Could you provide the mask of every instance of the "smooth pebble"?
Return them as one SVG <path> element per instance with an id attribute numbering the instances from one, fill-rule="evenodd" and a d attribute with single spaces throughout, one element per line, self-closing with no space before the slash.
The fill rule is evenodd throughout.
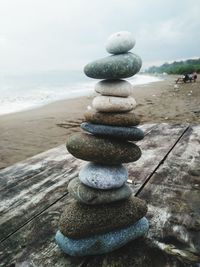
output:
<path id="1" fill-rule="evenodd" d="M 79 178 L 82 183 L 93 188 L 100 189 L 109 189 L 118 188 L 120 187 L 127 181 L 128 177 L 128 173 L 127 169 L 123 166 L 122 165 L 114 166 L 109 166 L 98 164 L 92 163 L 88 163 L 80 170 L 79 174 Z"/>
<path id="2" fill-rule="evenodd" d="M 113 34 L 108 38 L 106 44 L 106 51 L 112 54 L 116 54 L 125 53 L 129 51 L 135 46 L 135 42 L 136 42 L 134 37 L 131 32 L 125 31 L 121 31 Z"/>
<path id="3" fill-rule="evenodd" d="M 93 108 L 97 110 L 99 112 L 127 112 L 133 110 L 136 106 L 136 102 L 134 98 L 129 96 L 130 97 L 125 98 L 123 97 L 105 96 L 98 96 L 93 99 L 92 104 Z"/>

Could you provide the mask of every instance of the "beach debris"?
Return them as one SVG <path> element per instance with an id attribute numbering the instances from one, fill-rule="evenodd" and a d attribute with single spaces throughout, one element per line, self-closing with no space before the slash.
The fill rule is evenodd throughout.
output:
<path id="1" fill-rule="evenodd" d="M 177 91 L 179 90 L 179 87 L 176 83 L 174 86 L 174 90 Z"/>
<path id="2" fill-rule="evenodd" d="M 71 128 L 75 128 L 79 126 L 83 119 L 81 118 L 79 119 L 73 120 L 63 121 L 65 122 L 56 123 L 56 126 L 63 128 L 67 128 L 67 129 Z"/>
<path id="3" fill-rule="evenodd" d="M 91 110 L 92 108 L 89 104 L 87 107 L 87 110 Z"/>
<path id="4" fill-rule="evenodd" d="M 136 106 L 136 100 L 131 96 L 132 86 L 128 81 L 122 80 L 122 78 L 130 77 L 136 74 L 141 68 L 142 62 L 138 55 L 128 52 L 135 46 L 135 40 L 131 33 L 127 32 L 119 32 L 110 36 L 106 43 L 106 50 L 113 55 L 85 65 L 84 71 L 87 76 L 97 79 L 105 79 L 95 84 L 95 90 L 98 95 L 92 100 L 92 107 L 88 106 L 85 115 L 85 122 L 81 124 L 83 132 L 74 134 L 68 138 L 66 146 L 69 152 L 77 158 L 84 160 L 89 162 L 80 171 L 78 177 L 71 181 L 68 186 L 68 190 L 73 199 L 67 206 L 61 216 L 59 224 L 59 229 L 56 234 L 56 241 L 60 248 L 66 253 L 72 256 L 81 256 L 101 254 L 115 250 L 123 246 L 129 242 L 147 234 L 149 226 L 148 221 L 145 217 L 147 210 L 147 205 L 145 201 L 133 196 L 132 191 L 127 182 L 134 184 L 128 177 L 128 170 L 122 164 L 137 161 L 141 156 L 141 150 L 133 141 L 144 139 L 144 133 L 137 126 L 140 122 L 139 118 L 135 115 L 134 110 Z"/>

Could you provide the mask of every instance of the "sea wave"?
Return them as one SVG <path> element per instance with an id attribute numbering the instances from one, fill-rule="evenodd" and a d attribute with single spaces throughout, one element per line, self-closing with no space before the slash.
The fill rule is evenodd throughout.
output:
<path id="1" fill-rule="evenodd" d="M 88 95 L 92 93 L 94 89 L 94 85 L 97 81 L 91 80 L 93 81 L 88 82 L 70 83 L 65 86 L 36 86 L 32 86 L 29 84 L 26 86 L 21 86 L 16 84 L 7 86 L 5 84 L 0 86 L 0 115 L 18 112 L 39 107 L 59 100 L 66 99 L 75 98 Z M 134 85 L 138 85 L 147 84 L 152 82 L 156 82 L 161 80 L 161 78 L 152 76 L 144 75 L 136 75 L 128 81 Z"/>

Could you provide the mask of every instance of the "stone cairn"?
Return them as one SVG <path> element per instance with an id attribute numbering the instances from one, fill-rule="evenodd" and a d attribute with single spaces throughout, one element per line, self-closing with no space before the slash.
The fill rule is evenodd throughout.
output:
<path id="1" fill-rule="evenodd" d="M 127 32 L 118 32 L 109 37 L 106 44 L 106 50 L 113 55 L 97 60 L 86 65 L 84 69 L 85 74 L 89 77 L 103 80 L 96 84 L 95 91 L 99 94 L 92 101 L 93 110 L 88 110 L 85 114 L 85 118 L 86 122 L 81 124 L 81 127 L 85 132 L 73 134 L 67 141 L 67 149 L 74 157 L 90 162 L 81 169 L 78 178 L 72 180 L 68 186 L 68 190 L 74 199 L 65 209 L 60 219 L 59 228 L 56 235 L 56 241 L 60 248 L 66 253 L 73 256 L 81 256 L 107 253 L 121 247 L 130 241 L 145 235 L 148 231 L 149 226 L 146 218 L 147 206 L 145 201 L 133 196 L 131 188 L 126 183 L 128 176 L 128 170 L 121 164 L 136 161 L 141 157 L 141 151 L 139 147 L 131 141 L 137 141 L 143 139 L 144 135 L 142 130 L 134 126 L 139 125 L 139 120 L 132 110 L 136 107 L 136 101 L 130 96 L 132 89 L 132 85 L 127 81 L 121 79 L 133 76 L 140 70 L 142 63 L 140 57 L 133 53 L 129 52 L 135 45 L 135 41 L 131 33 Z"/>

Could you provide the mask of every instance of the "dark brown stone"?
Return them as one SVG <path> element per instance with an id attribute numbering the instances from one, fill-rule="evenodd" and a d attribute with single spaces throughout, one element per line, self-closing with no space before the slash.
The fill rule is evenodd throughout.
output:
<path id="1" fill-rule="evenodd" d="M 117 165 L 122 163 L 126 163 L 136 161 L 141 157 L 141 151 L 139 147 L 133 143 L 125 141 L 114 140 L 106 138 L 101 137 L 97 137 L 90 134 L 80 133 L 76 133 L 69 137 L 66 145 L 69 152 L 75 157 L 86 161 L 90 161 L 104 164 L 109 165 Z"/>
<path id="2" fill-rule="evenodd" d="M 97 112 L 93 110 L 91 110 L 86 112 L 85 111 L 84 116 L 86 121 L 89 122 L 97 124 L 109 125 L 116 126 L 135 126 L 139 124 L 140 123 L 140 119 L 139 118 L 136 114 L 132 112 L 124 113 L 109 113 Z"/>
<path id="3" fill-rule="evenodd" d="M 124 228 L 128 226 L 133 224 L 141 218 L 144 217 L 147 212 L 147 206 L 144 200 L 142 200 L 132 195 L 130 198 L 124 201 L 116 202 L 108 204 L 100 205 L 93 205 L 91 206 L 82 204 L 76 201 L 74 201 L 68 205 L 61 216 L 60 223 L 60 231 L 66 236 L 71 238 L 78 239 L 88 237 L 96 234 L 100 234 L 108 232 L 114 230 Z"/>

